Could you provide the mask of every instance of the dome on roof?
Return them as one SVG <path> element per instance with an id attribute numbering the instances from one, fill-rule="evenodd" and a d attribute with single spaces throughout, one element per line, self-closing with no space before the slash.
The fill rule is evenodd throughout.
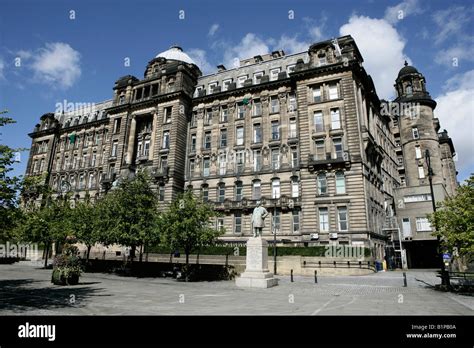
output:
<path id="1" fill-rule="evenodd" d="M 167 60 L 171 60 L 182 61 L 191 64 L 196 64 L 187 54 L 183 52 L 182 48 L 178 46 L 172 46 L 171 48 L 163 52 L 159 53 L 156 57 L 157 58 L 166 58 Z"/>
<path id="2" fill-rule="evenodd" d="M 398 76 L 398 77 L 402 77 L 402 76 L 411 74 L 415 73 L 419 73 L 415 67 L 408 65 L 408 64 L 405 60 L 405 66 L 399 71 Z"/>

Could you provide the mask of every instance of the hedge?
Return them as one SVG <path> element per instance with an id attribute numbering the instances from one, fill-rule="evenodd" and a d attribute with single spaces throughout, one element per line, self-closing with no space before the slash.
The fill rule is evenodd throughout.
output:
<path id="1" fill-rule="evenodd" d="M 297 256 L 313 256 L 324 257 L 326 252 L 326 246 L 318 245 L 319 246 L 305 247 L 281 247 L 277 246 L 277 256 L 288 256 L 292 255 Z M 227 255 L 246 256 L 246 247 L 213 246 L 207 246 L 209 247 L 204 247 L 199 250 L 199 255 Z M 146 252 L 161 254 L 170 254 L 175 252 L 161 246 L 154 246 L 147 248 Z M 366 257 L 371 255 L 371 250 L 368 248 L 364 248 L 364 254 Z M 269 257 L 273 255 L 273 247 L 269 245 L 268 252 Z M 183 250 L 178 250 L 180 254 L 184 255 Z M 193 252 L 193 254 L 197 254 L 197 252 Z"/>

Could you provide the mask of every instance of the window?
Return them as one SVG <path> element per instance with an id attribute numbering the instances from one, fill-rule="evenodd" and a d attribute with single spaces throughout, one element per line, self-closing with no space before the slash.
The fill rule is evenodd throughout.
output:
<path id="1" fill-rule="evenodd" d="M 416 227 L 417 231 L 431 231 L 432 229 L 431 225 L 427 217 L 416 217 Z"/>
<path id="2" fill-rule="evenodd" d="M 409 218 L 402 218 L 402 226 L 403 238 L 408 238 L 412 236 L 412 234 L 410 220 Z"/>
<path id="3" fill-rule="evenodd" d="M 262 108 L 260 100 L 254 100 L 253 103 L 253 114 L 254 116 L 258 116 L 262 114 Z"/>
<path id="4" fill-rule="evenodd" d="M 208 158 L 204 158 L 203 161 L 203 176 L 207 177 L 208 176 L 210 175 L 210 159 Z"/>
<path id="5" fill-rule="evenodd" d="M 300 214 L 299 210 L 293 210 L 292 213 L 292 232 L 295 233 L 299 233 L 300 227 Z"/>
<path id="6" fill-rule="evenodd" d="M 202 86 L 197 86 L 194 94 L 194 97 L 198 97 L 200 94 L 200 92 L 204 90 L 204 87 Z"/>
<path id="7" fill-rule="evenodd" d="M 261 143 L 262 141 L 262 129 L 260 124 L 258 123 L 256 124 L 254 124 L 254 126 L 253 139 L 254 143 Z"/>
<path id="8" fill-rule="evenodd" d="M 204 125 L 211 125 L 212 123 L 212 109 L 207 109 L 205 113 L 204 121 Z"/>
<path id="9" fill-rule="evenodd" d="M 343 153 L 342 142 L 341 138 L 334 138 L 333 141 L 336 158 L 343 158 Z"/>
<path id="10" fill-rule="evenodd" d="M 318 194 L 321 195 L 326 195 L 327 193 L 327 180 L 326 175 L 325 173 L 321 173 L 317 175 L 318 187 Z"/>
<path id="11" fill-rule="evenodd" d="M 280 111 L 280 102 L 278 101 L 278 97 L 275 96 L 270 98 L 270 113 L 274 114 Z"/>
<path id="12" fill-rule="evenodd" d="M 166 156 L 162 156 L 160 160 L 160 169 L 162 173 L 165 173 L 167 169 L 168 165 L 168 157 Z"/>
<path id="13" fill-rule="evenodd" d="M 227 129 L 221 129 L 220 132 L 220 147 L 226 147 L 227 145 Z"/>
<path id="14" fill-rule="evenodd" d="M 315 132 L 324 132 L 324 122 L 323 115 L 321 111 L 315 111 L 313 115 L 314 122 Z"/>
<path id="15" fill-rule="evenodd" d="M 202 193 L 203 201 L 206 201 L 207 202 L 209 198 L 209 189 L 207 185 L 203 185 L 205 186 L 202 186 Z"/>
<path id="16" fill-rule="evenodd" d="M 289 138 L 296 138 L 297 136 L 297 127 L 296 118 L 291 118 L 289 121 Z"/>
<path id="17" fill-rule="evenodd" d="M 331 129 L 335 130 L 341 128 L 340 117 L 339 109 L 331 109 Z"/>
<path id="18" fill-rule="evenodd" d="M 164 131 L 163 134 L 162 148 L 165 149 L 169 149 L 170 137 L 170 135 L 169 131 Z"/>
<path id="19" fill-rule="evenodd" d="M 218 202 L 224 202 L 225 198 L 225 184 L 219 184 L 218 189 Z"/>
<path id="20" fill-rule="evenodd" d="M 316 154 L 316 160 L 324 160 L 326 156 L 325 149 L 325 145 L 324 140 L 317 140 L 316 142 L 315 140 Z"/>
<path id="21" fill-rule="evenodd" d="M 40 161 L 40 164 L 39 171 L 42 172 L 44 171 L 44 164 L 45 162 L 43 157 Z"/>
<path id="22" fill-rule="evenodd" d="M 116 118 L 114 121 L 113 133 L 116 134 L 119 132 L 120 132 L 121 122 L 121 118 Z"/>
<path id="23" fill-rule="evenodd" d="M 83 153 L 81 167 L 86 167 L 87 165 L 87 157 L 88 159 L 87 153 Z"/>
<path id="24" fill-rule="evenodd" d="M 422 158 L 422 154 L 421 149 L 419 145 L 418 145 L 416 146 L 415 147 L 415 151 L 416 159 L 420 159 Z"/>
<path id="25" fill-rule="evenodd" d="M 196 153 L 196 147 L 197 139 L 196 134 L 192 134 L 191 137 L 191 146 L 190 151 L 194 153 L 195 151 Z"/>
<path id="26" fill-rule="evenodd" d="M 98 145 L 101 139 L 101 135 L 98 131 L 97 133 L 96 131 L 94 141 L 94 145 Z"/>
<path id="27" fill-rule="evenodd" d="M 296 198 L 299 197 L 299 185 L 298 178 L 293 177 L 291 183 L 291 187 L 292 197 Z"/>
<path id="28" fill-rule="evenodd" d="M 236 129 L 236 145 L 243 145 L 244 143 L 244 127 L 242 126 L 238 126 Z"/>
<path id="29" fill-rule="evenodd" d="M 223 83 L 222 87 L 222 91 L 227 91 L 229 86 L 232 82 L 234 80 L 230 79 L 226 79 L 228 80 L 224 80 Z"/>
<path id="30" fill-rule="evenodd" d="M 191 122 L 190 126 L 192 127 L 196 127 L 197 125 L 197 113 L 193 113 L 191 117 Z"/>
<path id="31" fill-rule="evenodd" d="M 292 168 L 297 168 L 299 166 L 298 151 L 297 147 L 292 147 L 291 150 L 291 162 Z"/>
<path id="32" fill-rule="evenodd" d="M 257 180 L 253 182 L 252 189 L 252 199 L 257 200 L 261 198 L 261 184 L 260 180 Z"/>
<path id="33" fill-rule="evenodd" d="M 423 166 L 418 166 L 418 175 L 420 179 L 421 179 L 425 178 L 425 174 Z"/>
<path id="34" fill-rule="evenodd" d="M 164 201 L 165 197 L 165 186 L 163 185 L 159 185 L 159 192 L 158 197 L 159 195 L 159 201 Z"/>
<path id="35" fill-rule="evenodd" d="M 244 86 L 244 83 L 247 78 L 247 75 L 242 76 L 238 77 L 237 82 L 237 88 L 240 88 Z"/>
<path id="36" fill-rule="evenodd" d="M 278 75 L 281 70 L 280 68 L 276 68 L 271 70 L 270 71 L 270 80 L 273 81 L 274 81 L 278 79 Z"/>
<path id="37" fill-rule="evenodd" d="M 94 167 L 95 167 L 96 163 L 97 156 L 96 153 L 93 153 L 91 159 L 91 166 Z"/>
<path id="38" fill-rule="evenodd" d="M 242 232 L 242 217 L 240 212 L 235 212 L 234 215 L 234 233 L 239 234 Z"/>
<path id="39" fill-rule="evenodd" d="M 235 187 L 235 200 L 237 201 L 241 201 L 242 199 L 243 191 L 243 187 L 242 182 L 236 182 Z"/>
<path id="40" fill-rule="evenodd" d="M 227 122 L 228 120 L 228 109 L 227 107 L 223 107 L 221 111 L 221 122 Z"/>
<path id="41" fill-rule="evenodd" d="M 319 208 L 319 227 L 320 231 L 329 231 L 329 223 L 328 208 Z"/>
<path id="42" fill-rule="evenodd" d="M 412 133 L 413 139 L 419 139 L 419 132 L 417 127 L 413 127 L 412 129 Z"/>
<path id="43" fill-rule="evenodd" d="M 238 109 L 237 118 L 239 119 L 243 119 L 245 116 L 245 105 L 242 103 L 238 103 Z"/>
<path id="44" fill-rule="evenodd" d="M 277 120 L 273 120 L 275 121 L 271 121 L 271 126 L 272 140 L 279 140 L 280 138 L 280 132 L 279 121 Z"/>
<path id="45" fill-rule="evenodd" d="M 272 149 L 271 153 L 272 167 L 273 170 L 278 170 L 280 167 L 280 153 L 279 149 Z"/>
<path id="46" fill-rule="evenodd" d="M 409 95 L 409 96 L 413 94 L 412 87 L 409 83 L 406 87 L 406 94 Z"/>
<path id="47" fill-rule="evenodd" d="M 226 174 L 227 164 L 227 157 L 225 153 L 221 153 L 219 156 L 219 173 L 220 175 L 224 175 Z"/>
<path id="48" fill-rule="evenodd" d="M 244 168 L 245 158 L 245 152 L 243 151 L 240 151 L 236 152 L 236 169 L 238 173 L 239 173 L 243 172 Z"/>
<path id="49" fill-rule="evenodd" d="M 74 169 L 78 169 L 79 165 L 79 163 L 77 155 L 74 155 L 73 160 L 73 167 Z"/>
<path id="50" fill-rule="evenodd" d="M 84 174 L 81 174 L 79 177 L 79 189 L 84 189 L 85 185 L 85 178 Z"/>
<path id="51" fill-rule="evenodd" d="M 172 118 L 172 106 L 164 108 L 164 123 L 170 123 Z"/>
<path id="52" fill-rule="evenodd" d="M 142 153 L 143 149 L 143 144 L 142 140 L 139 140 L 137 144 L 137 157 L 140 157 Z"/>
<path id="53" fill-rule="evenodd" d="M 315 87 L 314 86 L 312 90 L 313 94 L 313 102 L 320 102 L 322 101 L 321 96 L 321 87 L 319 86 Z"/>
<path id="54" fill-rule="evenodd" d="M 204 142 L 204 149 L 207 150 L 207 149 L 211 149 L 211 142 L 212 140 L 211 131 L 207 131 L 206 133 L 205 131 Z"/>
<path id="55" fill-rule="evenodd" d="M 338 230 L 341 231 L 347 231 L 348 229 L 348 220 L 347 207 L 339 207 L 337 208 L 338 216 Z"/>
<path id="56" fill-rule="evenodd" d="M 272 182 L 272 198 L 275 199 L 280 198 L 280 180 L 278 179 L 273 179 Z"/>
<path id="57" fill-rule="evenodd" d="M 318 66 L 322 66 L 327 64 L 327 61 L 326 56 L 321 56 L 323 57 L 319 57 Z"/>
<path id="58" fill-rule="evenodd" d="M 261 150 L 254 150 L 253 153 L 254 160 L 253 163 L 253 170 L 256 171 L 260 171 L 261 169 L 262 158 L 261 154 Z"/>
<path id="59" fill-rule="evenodd" d="M 114 157 L 118 156 L 117 155 L 118 145 L 118 140 L 114 140 L 112 146 L 111 156 Z"/>
<path id="60" fill-rule="evenodd" d="M 287 74 L 289 74 L 295 71 L 296 64 L 291 64 L 293 65 L 288 65 L 286 69 L 287 70 Z"/>
<path id="61" fill-rule="evenodd" d="M 272 224 L 273 224 L 272 229 L 273 233 L 275 233 L 280 230 L 281 224 L 281 212 L 279 209 L 275 209 L 273 213 Z"/>
<path id="62" fill-rule="evenodd" d="M 292 113 L 292 112 L 296 111 L 297 107 L 296 101 L 296 97 L 294 93 L 292 93 L 288 95 L 288 112 Z"/>
<path id="63" fill-rule="evenodd" d="M 88 188 L 90 189 L 94 187 L 95 187 L 95 177 L 94 173 L 90 173 L 89 176 L 88 184 Z"/>
<path id="64" fill-rule="evenodd" d="M 194 159 L 190 159 L 189 164 L 189 176 L 192 177 L 195 170 L 195 161 Z"/>
<path id="65" fill-rule="evenodd" d="M 254 81 L 252 82 L 255 84 L 259 84 L 260 82 L 261 77 L 265 74 L 264 73 L 263 71 L 259 72 L 254 73 L 253 78 Z"/>
<path id="66" fill-rule="evenodd" d="M 209 82 L 208 89 L 208 93 L 211 94 L 212 94 L 215 87 L 217 87 L 218 83 L 216 82 L 211 82 L 210 84 Z"/>
<path id="67" fill-rule="evenodd" d="M 144 145 L 144 157 L 148 158 L 149 156 L 150 144 L 150 140 L 145 140 Z"/>
<path id="68" fill-rule="evenodd" d="M 224 229 L 224 218 L 217 218 L 216 227 L 217 230 L 219 231 L 223 231 Z"/>
<path id="69" fill-rule="evenodd" d="M 337 84 L 330 84 L 329 87 L 329 99 L 332 100 L 337 99 L 339 98 Z"/>
<path id="70" fill-rule="evenodd" d="M 343 172 L 342 171 L 338 171 L 335 175 L 336 181 L 336 194 L 342 194 L 346 193 L 345 182 L 345 177 Z"/>

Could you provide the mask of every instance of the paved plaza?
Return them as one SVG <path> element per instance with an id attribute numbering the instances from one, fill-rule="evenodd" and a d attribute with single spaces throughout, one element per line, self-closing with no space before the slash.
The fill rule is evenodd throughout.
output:
<path id="1" fill-rule="evenodd" d="M 280 276 L 280 285 L 269 289 L 247 289 L 237 288 L 234 281 L 198 282 L 179 282 L 173 279 L 128 277 L 101 273 L 84 273 L 80 280 L 80 284 L 75 286 L 55 286 L 50 283 L 52 271 L 39 268 L 34 265 L 20 262 L 12 265 L 0 265 L 0 315 L 474 315 L 474 297 L 436 291 L 431 287 L 439 282 L 434 271 L 407 271 L 408 287 L 403 287 L 403 274 L 398 271 L 378 273 L 366 276 L 320 276 L 316 285 L 312 277 L 295 277 L 293 283 L 288 276 Z"/>

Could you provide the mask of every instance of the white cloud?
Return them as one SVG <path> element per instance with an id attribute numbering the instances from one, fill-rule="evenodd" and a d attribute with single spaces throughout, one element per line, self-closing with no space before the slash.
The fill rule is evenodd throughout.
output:
<path id="1" fill-rule="evenodd" d="M 208 36 L 213 37 L 219 28 L 219 24 L 213 24 L 210 28 L 208 34 Z"/>
<path id="2" fill-rule="evenodd" d="M 406 0 L 394 6 L 388 7 L 385 11 L 384 19 L 391 24 L 395 24 L 401 20 L 405 19 L 409 15 L 419 14 L 423 12 L 419 5 L 418 0 Z"/>
<path id="3" fill-rule="evenodd" d="M 474 36 L 470 36 L 472 37 L 465 38 L 461 41 L 445 49 L 439 49 L 436 54 L 434 59 L 436 63 L 449 66 L 454 67 L 453 63 L 457 63 L 457 65 L 461 65 L 463 61 L 474 61 Z"/>
<path id="4" fill-rule="evenodd" d="M 38 50 L 38 52 L 32 56 L 33 61 L 31 67 L 35 73 L 34 77 L 37 82 L 43 82 L 64 88 L 68 88 L 72 86 L 81 75 L 80 60 L 80 56 L 79 52 L 73 49 L 69 44 L 58 42 L 54 43 L 46 43 L 45 47 Z"/>
<path id="5" fill-rule="evenodd" d="M 456 39 L 458 35 L 464 35 L 466 31 L 472 31 L 472 26 L 469 30 L 469 26 L 473 24 L 471 24 L 472 13 L 474 12 L 472 8 L 466 8 L 462 6 L 455 6 L 447 9 L 438 11 L 433 14 L 433 19 L 436 24 L 438 29 L 435 34 L 435 43 L 438 44 L 444 42 L 447 38 Z M 468 26 L 467 28 L 463 27 L 466 25 Z"/>
<path id="6" fill-rule="evenodd" d="M 340 29 L 340 35 L 352 35 L 356 42 L 364 59 L 364 65 L 368 74 L 372 75 L 376 88 L 377 92 L 380 98 L 389 99 L 393 99 L 394 93 L 393 85 L 399 71 L 403 66 L 405 59 L 411 62 L 404 53 L 405 44 L 404 40 L 393 26 L 383 19 L 378 19 L 362 16 L 354 15 L 350 17 L 349 22 L 343 25 Z"/>
<path id="7" fill-rule="evenodd" d="M 213 72 L 216 70 L 213 65 L 209 62 L 207 58 L 206 53 L 204 50 L 196 48 L 188 49 L 187 53 L 194 61 L 200 69 L 203 74 L 205 75 Z"/>
<path id="8" fill-rule="evenodd" d="M 277 43 L 273 45 L 275 51 L 276 50 L 283 49 L 287 55 L 288 54 L 298 53 L 300 52 L 307 51 L 310 45 L 310 43 L 302 41 L 299 41 L 297 35 L 291 37 L 284 34 L 280 37 L 279 42 L 275 42 Z"/>
<path id="9" fill-rule="evenodd" d="M 471 172 L 474 172 L 474 156 L 472 156 L 472 150 L 474 147 L 474 139 L 472 135 L 474 128 L 474 124 L 472 116 L 474 108 L 474 69 L 461 74 L 457 74 L 446 82 L 445 91 L 435 99 L 437 103 L 435 114 L 440 120 L 441 128 L 447 130 L 453 141 L 458 159 L 456 166 L 460 174 L 458 178 L 461 181 L 467 178 Z"/>
<path id="10" fill-rule="evenodd" d="M 264 40 L 260 38 L 254 33 L 247 33 L 237 45 L 229 45 L 225 51 L 224 56 L 224 65 L 228 68 L 234 68 L 239 66 L 239 62 L 241 59 L 254 57 L 254 56 L 268 53 L 270 50 L 268 43 Z"/>
<path id="11" fill-rule="evenodd" d="M 0 56 L 0 80 L 1 80 L 5 79 L 4 74 L 5 63 L 4 62 L 2 58 Z"/>

